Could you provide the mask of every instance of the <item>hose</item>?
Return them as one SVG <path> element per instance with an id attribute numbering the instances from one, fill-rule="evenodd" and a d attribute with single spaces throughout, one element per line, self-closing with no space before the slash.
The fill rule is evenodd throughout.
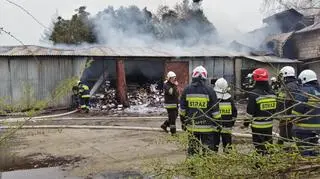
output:
<path id="1" fill-rule="evenodd" d="M 127 126 L 102 126 L 78 125 L 39 125 L 33 126 L 29 125 L 25 125 L 23 126 L 1 126 L 2 129 L 10 129 L 19 127 L 21 129 L 85 129 L 104 130 L 110 129 L 113 130 L 127 130 L 146 131 L 156 131 L 160 132 L 164 130 L 160 128 L 147 127 L 143 127 Z M 232 135 L 236 137 L 249 138 L 253 137 L 252 136 L 252 134 L 248 134 L 242 133 L 232 132 Z M 273 133 L 274 136 L 278 136 L 280 135 L 274 132 Z M 177 129 L 177 131 L 182 131 L 182 129 Z"/>

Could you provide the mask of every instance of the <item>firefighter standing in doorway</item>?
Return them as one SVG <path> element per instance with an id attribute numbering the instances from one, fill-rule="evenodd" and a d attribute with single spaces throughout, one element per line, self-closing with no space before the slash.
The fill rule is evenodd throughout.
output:
<path id="1" fill-rule="evenodd" d="M 167 75 L 167 81 L 165 81 L 164 86 L 164 93 L 165 103 L 165 107 L 167 110 L 168 116 L 168 120 L 165 121 L 161 126 L 161 127 L 164 131 L 168 132 L 167 127 L 170 127 L 170 130 L 171 134 L 176 134 L 176 121 L 178 114 L 179 95 L 178 88 L 178 83 L 176 79 L 176 75 L 174 72 L 170 71 Z"/>
<path id="2" fill-rule="evenodd" d="M 184 89 L 180 99 L 180 113 L 186 126 L 186 129 L 189 133 L 188 155 L 193 155 L 197 153 L 205 153 L 209 150 L 214 150 L 213 139 L 213 134 L 215 127 L 218 123 L 214 120 L 220 120 L 221 116 L 219 110 L 218 101 L 215 93 L 212 87 L 205 84 L 207 79 L 207 73 L 206 69 L 202 66 L 198 66 L 193 70 L 192 75 L 192 83 Z"/>
<path id="3" fill-rule="evenodd" d="M 229 91 L 228 83 L 227 82 L 224 78 L 219 78 L 215 83 L 214 89 L 216 93 L 219 103 L 219 108 L 221 116 L 221 121 L 218 122 L 219 125 L 216 132 L 214 132 L 214 146 L 215 146 L 214 150 L 217 152 L 219 148 L 220 141 L 220 137 L 221 135 L 222 142 L 224 149 L 225 152 L 229 151 L 227 149 L 231 147 L 232 141 L 232 127 L 233 127 L 235 123 L 235 119 L 237 116 L 237 109 L 231 95 L 228 91 Z"/>
<path id="4" fill-rule="evenodd" d="M 79 92 L 78 92 L 80 99 L 80 106 L 81 110 L 86 112 L 87 114 L 89 111 L 89 106 L 90 94 L 89 87 L 82 82 L 80 81 L 78 81 L 78 88 Z"/>
<path id="5" fill-rule="evenodd" d="M 295 99 L 301 103 L 294 107 L 292 113 L 298 116 L 293 123 L 293 132 L 294 136 L 297 140 L 297 144 L 299 148 L 300 152 L 303 156 L 314 156 L 319 155 L 319 151 L 316 151 L 314 147 L 318 144 L 319 137 L 320 131 L 320 87 L 318 81 L 317 76 L 315 72 L 311 70 L 303 70 L 298 77 L 302 84 L 301 89 L 301 93 L 295 95 Z M 310 117 L 299 117 L 302 114 L 306 115 L 310 115 Z"/>
<path id="6" fill-rule="evenodd" d="M 286 110 L 285 114 L 287 115 L 291 115 L 292 113 L 292 106 L 295 104 L 294 99 L 294 95 L 298 94 L 299 86 L 296 77 L 295 69 L 291 66 L 286 66 L 281 69 L 279 74 L 279 78 L 281 81 L 281 87 L 277 96 L 278 96 L 278 111 L 281 111 Z M 292 118 L 283 118 L 285 119 L 280 119 L 279 126 L 279 133 L 282 138 L 279 139 L 277 143 L 281 145 L 286 141 L 288 141 L 285 139 L 292 139 Z"/>
<path id="7" fill-rule="evenodd" d="M 253 143 L 258 153 L 262 154 L 266 154 L 267 150 L 265 145 L 268 143 L 272 143 L 272 135 L 273 119 L 268 117 L 273 115 L 276 111 L 277 103 L 277 99 L 268 82 L 269 78 L 269 74 L 267 70 L 263 68 L 259 68 L 253 71 L 253 79 L 255 82 L 254 88 L 249 94 L 249 98 L 247 108 L 247 113 L 250 118 L 254 118 L 250 122 L 251 122 L 252 136 Z M 249 122 L 246 122 L 245 121 L 245 126 L 249 126 Z"/>

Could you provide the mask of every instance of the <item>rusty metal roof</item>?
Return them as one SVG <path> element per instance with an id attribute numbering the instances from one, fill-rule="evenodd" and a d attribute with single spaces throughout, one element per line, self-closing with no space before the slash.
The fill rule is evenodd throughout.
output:
<path id="1" fill-rule="evenodd" d="M 296 32 L 297 34 L 302 33 L 308 32 L 316 30 L 319 30 L 320 28 L 320 22 L 317 22 L 312 25 L 302 29 Z"/>
<path id="2" fill-rule="evenodd" d="M 290 59 L 286 58 L 282 58 L 274 56 L 243 56 L 246 58 L 261 62 L 266 63 L 301 63 L 301 61 L 297 60 Z"/>
<path id="3" fill-rule="evenodd" d="M 37 46 L 27 45 L 29 46 L 8 46 L 0 47 L 0 56 L 98 56 L 121 57 L 134 57 L 132 56 L 141 57 L 192 57 L 215 56 L 236 56 L 245 55 L 235 52 L 231 52 L 221 48 L 173 48 L 151 47 L 116 47 L 96 46 L 81 48 L 53 48 Z"/>
<path id="4" fill-rule="evenodd" d="M 223 49 L 217 48 L 172 48 L 170 49 L 166 48 L 144 47 L 114 47 L 98 46 L 82 48 L 56 48 L 52 48 L 37 46 L 31 46 L 0 46 L 0 56 L 46 56 L 61 56 L 98 57 L 175 57 L 173 58 L 180 57 L 242 57 L 265 63 L 299 63 L 299 61 L 271 56 L 249 56 L 246 54 L 242 54 L 240 53 L 227 51 Z"/>

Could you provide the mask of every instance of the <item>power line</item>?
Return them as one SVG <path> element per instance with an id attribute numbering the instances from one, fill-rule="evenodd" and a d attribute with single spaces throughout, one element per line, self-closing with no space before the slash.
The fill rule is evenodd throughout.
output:
<path id="1" fill-rule="evenodd" d="M 48 29 L 44 24 L 40 22 L 37 18 L 33 16 L 30 12 L 20 5 L 12 1 L 8 0 L 6 0 L 7 2 L 14 5 L 15 6 L 16 6 L 22 10 L 30 16 L 41 26 L 46 29 Z"/>

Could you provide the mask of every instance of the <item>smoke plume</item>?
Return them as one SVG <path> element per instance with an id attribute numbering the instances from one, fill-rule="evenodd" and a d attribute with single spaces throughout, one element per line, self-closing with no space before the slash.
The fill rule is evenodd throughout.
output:
<path id="1" fill-rule="evenodd" d="M 217 43 L 218 39 L 218 35 L 215 27 L 205 16 L 198 3 L 191 3 L 187 0 L 184 0 L 181 4 L 177 4 L 175 8 L 171 9 L 166 6 L 161 6 L 156 14 L 149 11 L 145 8 L 141 10 L 137 6 L 123 7 L 115 9 L 111 6 L 100 12 L 93 18 L 95 29 L 95 33 L 98 39 L 98 43 L 111 45 L 112 46 L 147 46 L 161 44 L 170 44 L 185 47 L 183 46 L 192 47 L 198 45 L 209 45 Z"/>

